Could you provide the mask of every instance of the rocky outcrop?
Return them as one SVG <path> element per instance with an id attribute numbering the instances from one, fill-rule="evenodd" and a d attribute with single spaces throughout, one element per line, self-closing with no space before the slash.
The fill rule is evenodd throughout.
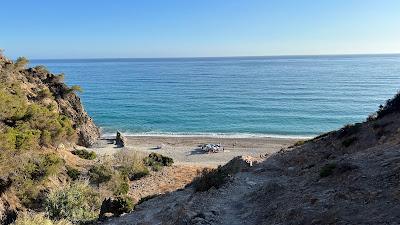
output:
<path id="1" fill-rule="evenodd" d="M 117 131 L 115 143 L 117 146 L 118 147 L 124 147 L 126 143 L 126 138 L 123 136 L 121 132 Z"/>
<path id="2" fill-rule="evenodd" d="M 50 73 L 45 67 L 41 66 L 26 69 L 22 68 L 18 69 L 14 63 L 3 56 L 0 56 L 0 67 L 9 74 L 3 79 L 8 79 L 8 82 L 17 81 L 26 94 L 28 101 L 33 102 L 41 101 L 43 103 L 55 108 L 61 115 L 64 115 L 71 119 L 73 127 L 76 131 L 78 138 L 76 144 L 89 147 L 99 138 L 100 134 L 99 128 L 96 126 L 91 118 L 84 109 L 79 97 L 72 88 L 68 87 L 63 81 L 63 75 L 58 75 Z M 49 93 L 46 96 L 46 91 Z"/>

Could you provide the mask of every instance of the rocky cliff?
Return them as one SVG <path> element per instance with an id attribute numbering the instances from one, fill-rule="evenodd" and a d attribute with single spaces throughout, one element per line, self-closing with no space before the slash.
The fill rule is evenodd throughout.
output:
<path id="1" fill-rule="evenodd" d="M 86 147 L 90 147 L 100 135 L 99 129 L 84 109 L 82 105 L 79 97 L 74 91 L 73 87 L 68 87 L 63 81 L 63 74 L 57 75 L 49 72 L 45 67 L 41 66 L 26 69 L 22 67 L 18 69 L 16 64 L 3 56 L 0 56 L 0 70 L 7 76 L 2 78 L 8 80 L 3 82 L 12 82 L 17 81 L 29 102 L 37 102 L 39 101 L 49 106 L 52 106 L 59 114 L 67 116 L 71 120 L 72 125 L 76 132 L 78 138 L 76 144 L 81 145 Z"/>

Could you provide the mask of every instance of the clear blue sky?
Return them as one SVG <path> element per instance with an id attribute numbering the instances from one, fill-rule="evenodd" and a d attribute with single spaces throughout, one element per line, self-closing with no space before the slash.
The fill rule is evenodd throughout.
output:
<path id="1" fill-rule="evenodd" d="M 13 58 L 22 55 L 32 58 L 88 58 L 133 57 L 172 57 L 268 55 L 317 54 L 386 53 L 400 53 L 400 0 L 111 0 L 107 1 L 95 0 L 42 0 L 38 1 L 28 0 L 2 1 L 0 8 L 1 24 L 0 33 L 0 48 L 5 49 L 5 54 Z"/>

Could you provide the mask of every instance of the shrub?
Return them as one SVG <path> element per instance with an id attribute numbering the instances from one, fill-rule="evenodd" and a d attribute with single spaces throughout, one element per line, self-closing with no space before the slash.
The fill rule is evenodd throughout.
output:
<path id="1" fill-rule="evenodd" d="M 352 137 L 348 138 L 343 141 L 342 140 L 342 144 L 344 147 L 348 147 L 354 143 L 357 139 L 357 137 Z"/>
<path id="2" fill-rule="evenodd" d="M 46 74 L 50 73 L 47 68 L 43 65 L 37 65 L 39 66 L 35 66 L 34 69 L 39 73 Z"/>
<path id="3" fill-rule="evenodd" d="M 41 89 L 38 93 L 38 97 L 41 101 L 42 100 L 46 98 L 52 98 L 53 96 L 53 95 L 49 89 L 48 88 L 45 88 Z"/>
<path id="4" fill-rule="evenodd" d="M 20 88 L 15 85 L 10 85 L 10 89 L 12 89 L 16 92 L 14 94 L 10 93 L 10 92 L 6 86 L 0 85 L 0 120 L 4 121 L 7 120 L 17 120 L 23 117 L 27 109 L 27 102 L 23 95 L 22 94 Z"/>
<path id="5" fill-rule="evenodd" d="M 64 95 L 66 95 L 70 94 L 74 92 L 83 92 L 83 90 L 80 86 L 76 85 L 71 86 L 70 88 L 66 88 L 63 92 Z"/>
<path id="6" fill-rule="evenodd" d="M 65 162 L 57 155 L 53 153 L 49 153 L 51 154 L 36 155 L 31 158 L 21 157 L 16 161 L 21 161 L 19 168 L 15 169 L 12 177 L 14 186 L 18 197 L 24 205 L 29 207 L 36 203 L 41 204 L 42 199 L 38 196 L 43 188 L 43 184 L 49 176 L 55 175 L 59 173 Z"/>
<path id="7" fill-rule="evenodd" d="M 29 175 L 29 179 L 39 181 L 48 177 L 49 176 L 54 175 L 60 172 L 61 168 L 64 164 L 64 161 L 57 155 L 53 153 L 42 155 L 29 160 L 28 161 L 24 166 L 24 174 Z"/>
<path id="8" fill-rule="evenodd" d="M 134 204 L 133 199 L 127 196 L 120 196 L 118 197 L 105 199 L 101 205 L 100 216 L 98 217 L 103 218 L 105 213 L 112 213 L 113 215 L 118 216 L 124 213 L 127 213 L 133 210 L 134 206 Z"/>
<path id="9" fill-rule="evenodd" d="M 14 66 L 16 70 L 21 70 L 25 68 L 26 66 L 27 64 L 28 66 L 29 60 L 27 58 L 23 57 L 20 57 L 15 61 Z"/>
<path id="10" fill-rule="evenodd" d="M 122 150 L 114 154 L 115 163 L 114 164 L 118 166 L 118 171 L 120 171 L 121 175 L 125 176 L 126 177 L 130 179 L 128 180 L 136 180 L 141 178 L 149 174 L 149 170 L 148 169 L 144 163 L 142 157 L 139 156 L 136 152 L 132 152 L 128 150 Z"/>
<path id="11" fill-rule="evenodd" d="M 55 74 L 53 78 L 54 82 L 59 83 L 63 83 L 64 81 L 65 76 L 62 72 L 61 74 L 56 75 Z"/>
<path id="12" fill-rule="evenodd" d="M 144 158 L 144 161 L 146 165 L 152 167 L 152 168 L 154 171 L 158 171 L 160 170 L 162 166 L 171 166 L 173 163 L 173 159 L 169 157 L 167 157 L 157 153 L 151 153 L 148 157 Z"/>
<path id="13" fill-rule="evenodd" d="M 138 180 L 150 174 L 150 172 L 147 167 L 144 167 L 143 170 L 136 171 L 132 172 L 128 178 L 130 179 L 128 180 Z"/>
<path id="14" fill-rule="evenodd" d="M 341 129 L 339 134 L 338 137 L 339 138 L 341 138 L 353 135 L 357 133 L 361 127 L 361 123 L 356 123 L 351 125 L 349 124 L 347 125 Z"/>
<path id="15" fill-rule="evenodd" d="M 98 165 L 94 165 L 91 169 L 90 167 L 89 174 L 90 180 L 92 183 L 99 184 L 110 181 L 112 177 L 113 173 L 111 166 L 106 165 L 102 164 L 96 164 Z"/>
<path id="16" fill-rule="evenodd" d="M 67 219 L 74 223 L 82 223 L 92 221 L 97 218 L 98 212 L 100 205 L 100 201 L 99 194 L 90 187 L 87 182 L 77 182 L 70 185 L 57 190 L 53 190 L 49 193 L 45 202 L 45 208 L 50 218 L 55 219 Z"/>
<path id="17" fill-rule="evenodd" d="M 67 171 L 67 175 L 73 180 L 75 180 L 79 179 L 79 178 L 81 174 L 81 173 L 78 169 L 68 166 L 66 167 Z"/>
<path id="18" fill-rule="evenodd" d="M 331 164 L 327 164 L 322 167 L 319 174 L 321 178 L 325 177 L 330 176 L 334 171 L 336 167 L 336 164 L 334 163 L 329 163 Z"/>
<path id="19" fill-rule="evenodd" d="M 97 157 L 95 152 L 86 150 L 84 149 L 79 149 L 81 150 L 76 150 L 72 151 L 72 154 L 76 155 L 81 158 L 89 160 L 92 160 L 96 158 Z"/>
<path id="20" fill-rule="evenodd" d="M 83 92 L 83 91 L 82 87 L 77 85 L 74 85 L 70 87 L 70 90 L 79 92 Z"/>
<path id="21" fill-rule="evenodd" d="M 230 174 L 225 171 L 220 165 L 218 168 L 214 169 L 209 169 L 207 168 L 202 170 L 200 176 L 196 177 L 193 181 L 193 184 L 195 188 L 195 191 L 206 191 L 213 187 L 218 188 L 225 184 L 228 179 Z"/>
<path id="22" fill-rule="evenodd" d="M 378 119 L 384 117 L 384 116 L 394 112 L 399 112 L 400 110 L 400 92 L 398 92 L 394 97 L 386 101 L 386 103 L 383 107 L 382 105 L 380 106 L 378 111 L 377 112 L 377 117 Z"/>
<path id="23" fill-rule="evenodd" d="M 43 214 L 35 214 L 21 213 L 13 224 L 16 225 L 73 225 L 70 222 L 65 220 L 53 221 L 48 218 Z"/>
<path id="24" fill-rule="evenodd" d="M 129 185 L 127 178 L 118 173 L 113 175 L 111 179 L 108 183 L 107 188 L 111 191 L 112 191 L 115 196 L 126 195 L 129 191 L 130 186 Z"/>

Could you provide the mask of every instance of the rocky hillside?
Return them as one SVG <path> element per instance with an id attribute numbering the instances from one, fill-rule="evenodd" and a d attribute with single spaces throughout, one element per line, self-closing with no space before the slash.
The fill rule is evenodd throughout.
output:
<path id="1" fill-rule="evenodd" d="M 48 198 L 48 193 L 56 188 L 70 185 L 71 176 L 81 173 L 74 167 L 80 159 L 72 154 L 69 150 L 74 146 L 78 145 L 91 146 L 99 136 L 99 130 L 83 108 L 79 98 L 75 92 L 80 90 L 78 86 L 69 87 L 63 83 L 63 75 L 56 75 L 51 73 L 43 66 L 26 69 L 28 62 L 24 57 L 13 61 L 6 58 L 0 53 L 0 224 L 11 224 L 22 211 L 33 210 L 40 212 L 44 210 L 43 204 Z"/>
<path id="2" fill-rule="evenodd" d="M 2 83 L 18 85 L 21 91 L 28 103 L 40 103 L 46 106 L 53 107 L 56 112 L 69 118 L 76 133 L 77 137 L 77 144 L 83 146 L 90 147 L 100 135 L 99 130 L 82 106 L 79 96 L 75 93 L 77 86 L 68 87 L 63 81 L 63 74 L 56 75 L 51 73 L 43 66 L 38 66 L 33 68 L 25 69 L 26 59 L 22 58 L 15 63 L 1 55 L 0 56 L 0 71 L 2 74 Z M 6 121 L 0 121 L 0 125 L 5 122 Z"/>
<path id="3" fill-rule="evenodd" d="M 190 186 L 185 189 L 154 198 L 139 205 L 133 213 L 103 223 L 109 225 L 138 224 L 284 224 L 400 224 L 400 96 L 396 95 L 393 99 L 389 101 L 364 122 L 346 126 L 339 130 L 327 133 L 306 142 L 300 142 L 290 148 L 284 149 L 273 155 L 266 155 L 262 162 L 252 166 L 224 167 L 205 173 Z M 248 159 L 241 162 L 254 161 Z"/>

